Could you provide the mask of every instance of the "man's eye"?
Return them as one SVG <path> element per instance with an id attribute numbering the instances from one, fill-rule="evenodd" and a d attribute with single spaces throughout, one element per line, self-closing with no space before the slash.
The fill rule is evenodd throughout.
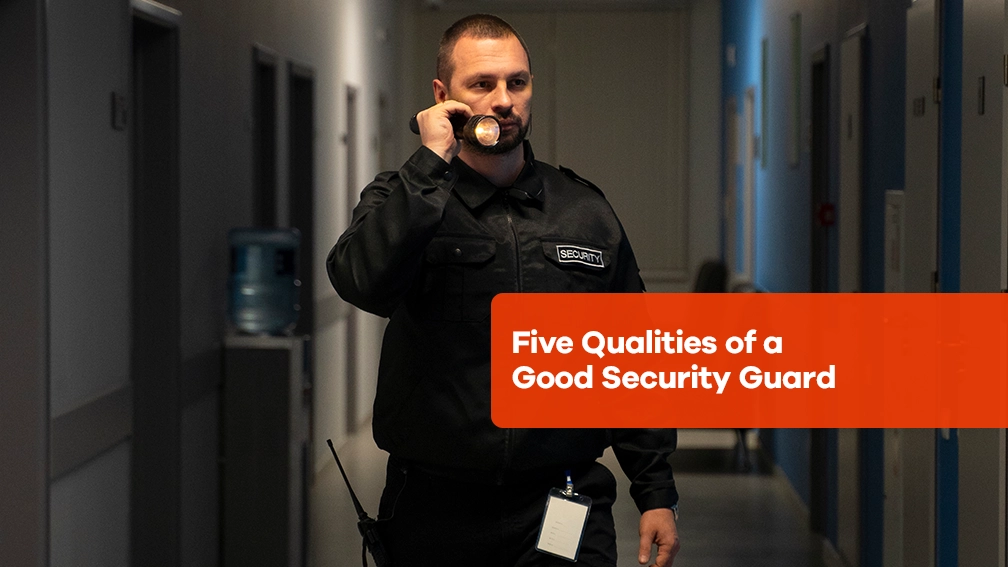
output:
<path id="1" fill-rule="evenodd" d="M 479 81 L 474 84 L 474 88 L 483 89 L 489 88 L 489 82 L 487 81 Z"/>
<path id="2" fill-rule="evenodd" d="M 523 79 L 515 79 L 511 81 L 511 86 L 516 88 L 520 88 L 526 86 L 527 82 Z"/>

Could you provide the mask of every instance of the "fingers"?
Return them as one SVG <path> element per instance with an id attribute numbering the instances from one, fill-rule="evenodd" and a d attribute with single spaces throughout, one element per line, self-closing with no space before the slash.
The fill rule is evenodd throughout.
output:
<path id="1" fill-rule="evenodd" d="M 653 530 L 646 533 L 641 533 L 640 540 L 638 558 L 638 562 L 642 565 L 646 564 L 650 558 L 652 544 L 654 541 L 655 533 Z"/>
<path id="2" fill-rule="evenodd" d="M 442 107 L 440 108 L 446 113 L 446 117 L 452 114 L 464 114 L 468 118 L 474 114 L 471 108 L 467 105 L 458 101 L 448 99 L 432 108 Z"/>
<path id="3" fill-rule="evenodd" d="M 650 556 L 651 543 L 657 544 L 657 554 L 656 561 L 649 567 L 670 567 L 680 547 L 673 511 L 669 509 L 660 508 L 646 511 L 642 515 L 639 531 L 640 535 L 639 564 L 646 564 Z"/>
<path id="4" fill-rule="evenodd" d="M 422 144 L 430 149 L 449 162 L 457 155 L 460 149 L 460 145 L 455 138 L 454 129 L 450 121 L 452 115 L 461 114 L 467 118 L 473 115 L 471 108 L 463 103 L 453 100 L 446 100 L 427 109 L 417 114 L 416 118 Z"/>
<path id="5" fill-rule="evenodd" d="M 669 543 L 661 542 L 658 545 L 658 552 L 654 567 L 671 567 L 675 556 L 678 552 L 679 546 L 678 537 Z"/>

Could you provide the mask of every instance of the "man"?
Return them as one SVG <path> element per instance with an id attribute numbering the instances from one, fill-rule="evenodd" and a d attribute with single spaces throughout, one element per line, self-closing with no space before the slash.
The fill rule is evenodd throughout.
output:
<path id="1" fill-rule="evenodd" d="M 535 550 L 547 495 L 552 487 L 563 487 L 570 470 L 575 492 L 593 499 L 576 563 L 599 567 L 616 565 L 615 535 L 611 507 L 616 495 L 614 476 L 596 460 L 610 444 L 632 483 L 630 493 L 641 512 L 639 561 L 648 562 L 653 542 L 658 548 L 655 566 L 669 567 L 679 547 L 674 515 L 678 495 L 667 458 L 675 448 L 675 430 L 503 430 L 490 421 L 490 302 L 500 292 L 612 292 L 644 291 L 634 256 L 619 221 L 600 192 L 576 176 L 535 161 L 526 136 L 531 118 L 532 77 L 527 47 L 513 28 L 495 16 L 475 15 L 456 22 L 442 37 L 433 89 L 437 104 L 417 114 L 422 145 L 398 172 L 381 173 L 363 192 L 351 223 L 328 256 L 327 267 L 333 285 L 344 299 L 367 311 L 390 318 L 383 343 L 372 427 L 377 445 L 390 453 L 386 483 L 379 509 L 380 532 L 395 565 L 570 565 L 569 561 Z M 488 114 L 500 120 L 501 134 L 498 145 L 486 149 L 456 139 L 450 116 Z M 563 250 L 601 251 L 601 260 L 570 262 Z"/>

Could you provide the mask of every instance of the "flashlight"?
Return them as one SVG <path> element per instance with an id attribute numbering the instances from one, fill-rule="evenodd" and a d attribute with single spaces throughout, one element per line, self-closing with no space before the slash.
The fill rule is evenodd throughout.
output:
<path id="1" fill-rule="evenodd" d="M 453 126 L 456 138 L 461 138 L 474 145 L 486 147 L 492 147 L 497 144 L 500 134 L 500 124 L 494 116 L 488 115 L 474 115 L 467 120 L 463 114 L 452 114 L 449 119 Z M 410 121 L 410 129 L 415 134 L 419 134 L 419 127 L 415 114 Z"/>

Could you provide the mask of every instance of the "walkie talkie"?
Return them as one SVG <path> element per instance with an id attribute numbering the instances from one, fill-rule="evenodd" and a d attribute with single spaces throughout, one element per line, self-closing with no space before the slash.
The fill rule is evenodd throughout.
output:
<path id="1" fill-rule="evenodd" d="M 331 439 L 327 439 L 327 443 L 336 461 L 337 465 L 347 487 L 358 516 L 358 529 L 362 537 L 362 559 L 363 567 L 368 567 L 367 560 L 367 555 L 369 551 L 374 559 L 376 567 L 392 567 L 392 563 L 382 543 L 377 530 L 376 520 L 372 518 L 367 514 L 356 495 L 351 485 L 334 448 Z"/>

